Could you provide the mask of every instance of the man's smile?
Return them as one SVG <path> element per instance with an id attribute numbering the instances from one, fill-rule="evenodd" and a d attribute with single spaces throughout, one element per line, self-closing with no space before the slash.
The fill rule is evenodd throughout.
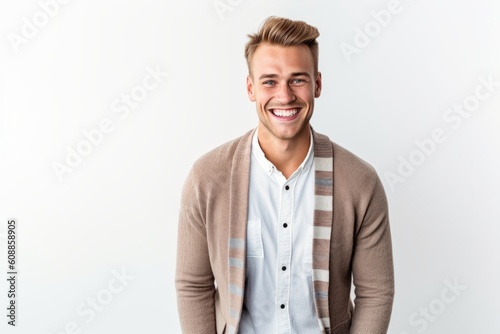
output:
<path id="1" fill-rule="evenodd" d="M 302 108 L 298 107 L 294 108 L 270 108 L 269 110 L 274 116 L 285 119 L 292 119 L 296 116 L 298 115 Z"/>

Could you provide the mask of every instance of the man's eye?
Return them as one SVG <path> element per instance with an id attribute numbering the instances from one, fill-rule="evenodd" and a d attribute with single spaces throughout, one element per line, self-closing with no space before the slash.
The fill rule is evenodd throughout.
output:
<path id="1" fill-rule="evenodd" d="M 267 80 L 269 81 L 264 81 L 263 84 L 266 85 L 274 85 L 275 83 L 275 81 L 271 80 Z"/>
<path id="2" fill-rule="evenodd" d="M 291 82 L 293 84 L 301 84 L 307 82 L 303 79 L 292 79 Z"/>

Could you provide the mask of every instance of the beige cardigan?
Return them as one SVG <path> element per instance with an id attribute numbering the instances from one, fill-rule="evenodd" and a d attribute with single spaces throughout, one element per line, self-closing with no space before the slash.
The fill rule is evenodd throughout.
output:
<path id="1" fill-rule="evenodd" d="M 379 178 L 372 167 L 356 156 L 313 130 L 315 162 L 315 201 L 313 255 L 313 273 L 315 304 L 323 333 L 342 334 L 386 334 L 391 314 L 394 292 L 394 282 L 392 252 L 386 196 Z M 179 221 L 176 284 L 179 314 L 182 331 L 188 334 L 237 333 L 244 298 L 245 278 L 245 248 L 252 130 L 244 135 L 215 149 L 201 157 L 194 165 L 185 183 L 182 195 Z M 355 287 L 354 305 L 350 299 L 351 277 Z"/>

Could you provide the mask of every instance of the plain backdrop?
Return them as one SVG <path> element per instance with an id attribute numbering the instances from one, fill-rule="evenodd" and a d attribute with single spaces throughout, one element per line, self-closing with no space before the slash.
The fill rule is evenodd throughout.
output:
<path id="1" fill-rule="evenodd" d="M 257 126 L 255 107 L 245 93 L 246 66 L 243 54 L 246 34 L 255 32 L 266 16 L 277 15 L 306 21 L 320 29 L 320 70 L 323 76 L 323 95 L 317 99 L 312 127 L 369 162 L 381 176 L 389 201 L 396 276 L 396 294 L 389 334 L 430 333 L 491 334 L 500 332 L 499 304 L 500 162 L 500 2 L 492 0 L 311 1 L 213 0 L 188 1 L 48 0 L 0 1 L 0 267 L 6 276 L 6 220 L 14 216 L 18 221 L 18 285 L 16 329 L 7 325 L 7 281 L 0 279 L 1 333 L 179 333 L 174 281 L 177 223 L 181 187 L 191 165 L 201 154 Z M 456 112 L 453 106 L 465 103 L 469 111 Z M 441 142 L 429 141 L 437 130 Z"/>

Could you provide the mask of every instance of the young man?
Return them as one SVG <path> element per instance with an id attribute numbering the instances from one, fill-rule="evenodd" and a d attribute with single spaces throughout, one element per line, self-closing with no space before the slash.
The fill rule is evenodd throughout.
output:
<path id="1" fill-rule="evenodd" d="M 183 333 L 273 333 L 292 333 L 379 334 L 387 332 L 391 313 L 394 291 L 393 263 L 386 197 L 380 180 L 372 167 L 325 136 L 314 131 L 309 124 L 314 108 L 314 100 L 320 96 L 323 81 L 318 68 L 318 30 L 302 21 L 270 17 L 263 24 L 257 34 L 251 35 L 244 51 L 248 66 L 247 90 L 250 100 L 255 103 L 259 121 L 257 128 L 201 157 L 194 165 L 187 179 L 183 190 L 179 225 L 176 282 L 179 314 Z M 351 281 L 355 287 L 355 303 L 350 300 Z"/>

